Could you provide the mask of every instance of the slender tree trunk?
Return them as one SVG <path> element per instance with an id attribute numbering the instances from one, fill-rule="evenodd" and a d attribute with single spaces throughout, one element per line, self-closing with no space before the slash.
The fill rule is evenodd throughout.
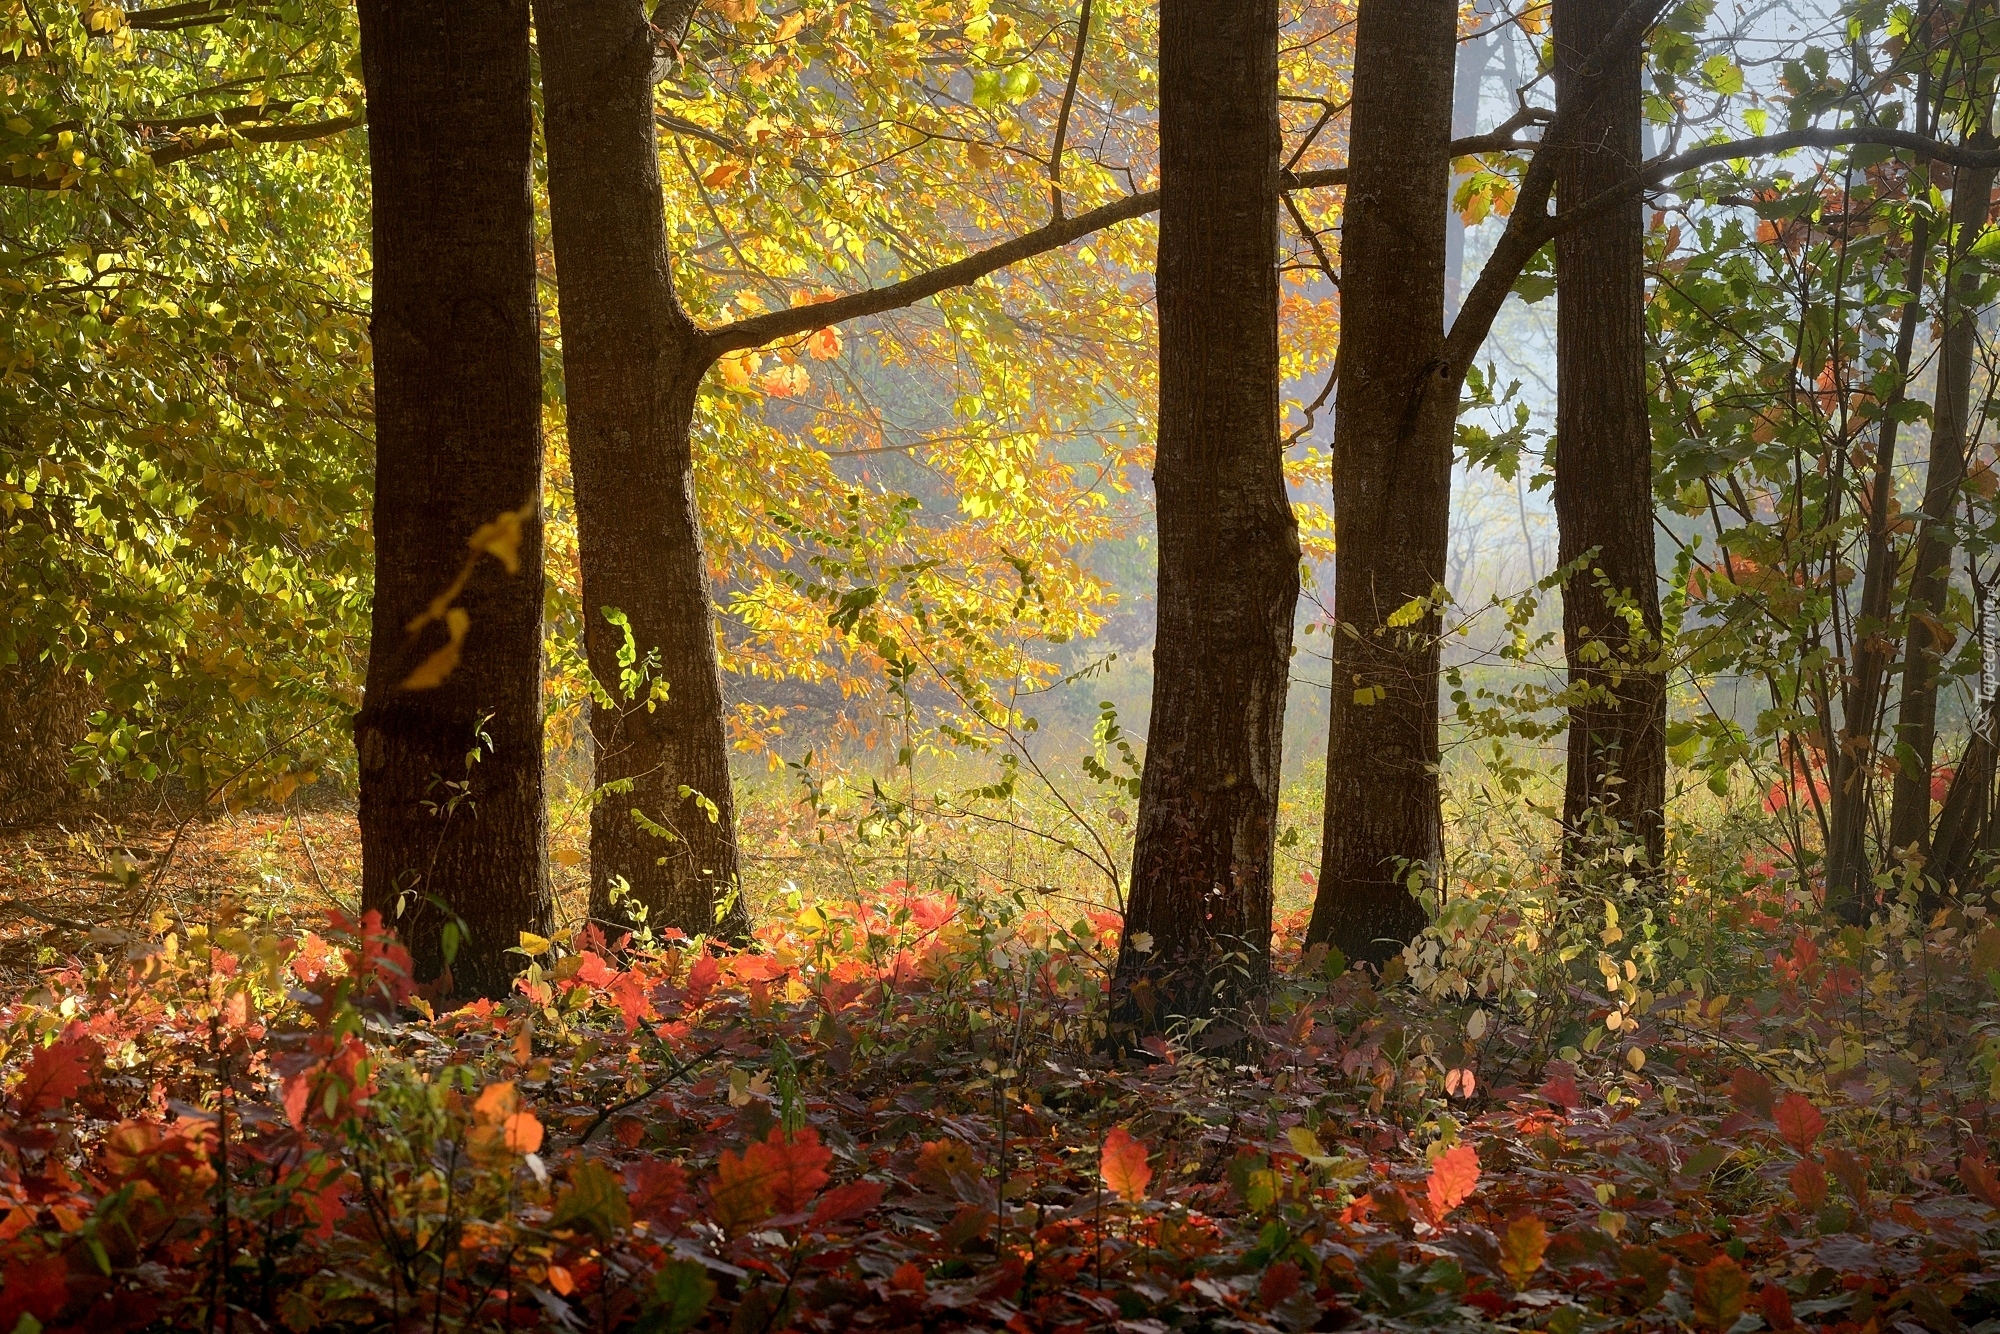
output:
<path id="1" fill-rule="evenodd" d="M 698 384 L 714 353 L 675 295 L 666 238 L 653 111 L 654 41 L 640 0 L 537 0 L 570 451 L 577 508 L 586 651 L 593 674 L 610 695 L 591 710 L 599 795 L 591 823 L 592 916 L 618 924 L 642 917 L 651 927 L 742 935 L 749 925 L 740 895 L 730 774 L 708 578 L 696 504 L 690 433 Z M 606 608 L 623 613 L 638 666 L 656 654 L 650 678 L 665 688 L 661 699 L 648 683 L 621 686 L 625 631 L 605 616 Z M 632 897 L 613 904 L 613 890 L 622 882 Z"/>
<path id="2" fill-rule="evenodd" d="M 1445 235 L 1457 5 L 1447 0 L 1362 0 L 1356 28 L 1349 174 L 1342 237 L 1342 325 L 1333 478 L 1338 535 L 1327 790 L 1320 881 L 1308 939 L 1332 943 L 1350 958 L 1385 960 L 1421 929 L 1426 919 L 1410 883 L 1441 859 L 1437 684 L 1442 610 L 1432 599 L 1445 577 L 1452 445 L 1459 385 L 1446 359 L 1443 332 Z"/>
<path id="3" fill-rule="evenodd" d="M 1902 692 L 1897 731 L 1898 768 L 1893 789 L 1890 834 L 1891 849 L 1929 852 L 1931 825 L 1931 780 L 1936 729 L 1937 681 L 1942 657 L 1953 639 L 1942 623 L 1956 541 L 1952 517 L 1966 473 L 1967 427 L 1978 330 L 1975 301 L 1980 275 L 1968 252 L 1986 226 L 1995 171 L 1961 168 L 1955 173 L 1952 204 L 1951 273 L 1947 276 L 1925 496 L 1908 605 Z M 1990 147 L 1990 136 L 1983 130 L 1969 140 L 1970 146 Z"/>
<path id="4" fill-rule="evenodd" d="M 1851 920 L 1865 920 L 1872 896 L 1865 835 L 1875 800 L 1876 736 L 1885 695 L 1886 674 L 1894 646 L 1890 622 L 1897 563 L 1892 559 L 1891 516 L 1900 417 L 1891 410 L 1904 400 L 1922 307 L 1922 289 L 1928 257 L 1929 227 L 1921 215 L 1914 224 L 1910 254 L 1904 265 L 1909 296 L 1902 309 L 1894 354 L 1898 381 L 1880 416 L 1870 482 L 1861 600 L 1851 630 L 1853 668 L 1843 683 L 1841 727 L 1830 763 L 1830 813 L 1825 882 L 1825 906 Z M 1917 125 L 1928 124 L 1926 89 L 1919 88 Z"/>
<path id="5" fill-rule="evenodd" d="M 1161 225 L 1157 271 L 1161 353 L 1158 454 L 1155 471 L 1160 547 L 1154 691 L 1126 924 L 1113 989 L 1113 1021 L 1124 1033 L 1161 1031 L 1181 1016 L 1217 1018 L 1207 1038 L 1227 1044 L 1247 1011 L 1256 1010 L 1268 980 L 1275 832 L 1300 548 L 1282 471 L 1278 399 L 1277 232 L 1279 148 L 1276 0 L 1161 0 Z"/>
<path id="6" fill-rule="evenodd" d="M 530 172 L 532 131 L 527 0 L 360 0 L 362 63 L 368 98 L 372 185 L 377 459 L 374 522 L 376 578 L 366 704 L 357 719 L 364 904 L 399 925 L 422 978 L 444 969 L 444 928 L 455 914 L 470 930 L 451 967 L 458 994 L 505 995 L 520 956 L 506 954 L 522 930 L 549 931 L 550 907 L 544 863 L 540 377 Z M 447 622 L 433 621 L 414 634 L 406 630 L 466 567 L 470 538 L 499 514 L 524 508 L 515 574 L 482 556 L 455 602 L 466 627 L 458 665 L 434 688 L 405 688 L 413 671 L 447 643 Z"/>
<path id="7" fill-rule="evenodd" d="M 1640 842 L 1651 867 L 1664 859 L 1665 681 L 1659 665 L 1661 626 L 1654 538 L 1651 437 L 1647 406 L 1643 203 L 1638 197 L 1564 233 L 1555 242 L 1558 287 L 1558 422 L 1554 493 L 1562 565 L 1591 557 L 1564 586 L 1564 642 L 1571 692 L 1564 813 L 1566 863 L 1578 864 L 1606 837 Z M 1623 53 L 1567 127 L 1563 140 L 1540 150 L 1558 154 L 1556 190 L 1559 207 L 1571 207 L 1628 177 L 1641 166 L 1641 57 L 1636 48 Z M 1554 74 L 1559 109 L 1578 73 L 1626 9 L 1626 0 L 1556 0 L 1553 12 Z"/>
<path id="8" fill-rule="evenodd" d="M 1494 53 L 1504 39 L 1504 31 L 1493 28 L 1494 6 L 1486 0 L 1474 7 L 1482 26 L 1478 34 L 1459 41 L 1454 82 L 1452 128 L 1454 140 L 1476 134 L 1483 80 Z M 1448 194 L 1446 215 L 1445 303 L 1447 320 L 1456 313 L 1461 301 L 1465 244 L 1468 228 Z M 1450 186 L 1454 192 L 1464 177 L 1455 173 Z"/>

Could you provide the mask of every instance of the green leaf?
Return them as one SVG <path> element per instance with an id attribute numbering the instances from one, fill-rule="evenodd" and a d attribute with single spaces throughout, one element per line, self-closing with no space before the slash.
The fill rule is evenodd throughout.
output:
<path id="1" fill-rule="evenodd" d="M 715 1287 L 700 1264 L 686 1260 L 676 1260 L 667 1265 L 656 1275 L 639 1328 L 645 1334 L 680 1334 L 702 1319 L 715 1293 Z"/>
<path id="2" fill-rule="evenodd" d="M 550 1221 L 550 1229 L 572 1228 L 590 1231 L 603 1241 L 609 1242 L 619 1230 L 631 1224 L 631 1212 L 621 1181 L 607 1168 L 594 1160 L 585 1160 L 572 1172 L 570 1185 L 559 1198 Z"/>

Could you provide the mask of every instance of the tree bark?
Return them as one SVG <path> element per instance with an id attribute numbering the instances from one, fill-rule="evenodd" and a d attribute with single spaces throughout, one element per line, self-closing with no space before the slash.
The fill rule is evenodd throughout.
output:
<path id="1" fill-rule="evenodd" d="M 1939 353 L 1924 506 L 1908 603 L 1902 690 L 1896 737 L 1898 767 L 1893 787 L 1890 834 L 1892 852 L 1929 852 L 1931 827 L 1931 785 L 1936 729 L 1937 681 L 1942 657 L 1954 638 L 1942 623 L 1956 543 L 1953 514 L 1966 475 L 1967 427 L 1978 332 L 1975 302 L 1980 274 L 1969 252 L 1987 223 L 1995 172 L 1991 167 L 1957 168 L 1953 186 L 1951 268 L 1944 287 L 1943 334 Z M 1982 128 L 1977 146 L 1990 147 L 1990 137 Z"/>
<path id="2" fill-rule="evenodd" d="M 374 277 L 373 352 L 376 382 L 375 594 L 366 702 L 357 718 L 364 903 L 398 926 L 424 979 L 445 969 L 444 928 L 455 915 L 470 929 L 450 969 L 457 994 L 505 995 L 521 956 L 507 954 L 522 930 L 548 932 L 551 913 L 544 862 L 540 373 L 530 172 L 532 131 L 527 0 L 360 0 L 362 63 L 370 110 Z M 434 620 L 414 635 L 405 629 L 466 568 L 469 537 L 499 514 L 525 506 L 514 574 L 490 557 L 479 558 L 455 604 L 469 618 L 457 667 L 432 689 L 405 689 L 406 678 L 446 643 L 446 626 Z"/>
<path id="3" fill-rule="evenodd" d="M 1440 860 L 1438 681 L 1441 610 L 1434 597 L 1445 576 L 1452 448 L 1459 383 L 1444 354 L 1444 263 L 1457 5 L 1449 0 L 1362 0 L 1356 27 L 1348 192 L 1342 232 L 1342 323 L 1333 476 L 1338 541 L 1327 788 L 1320 881 L 1307 939 L 1336 945 L 1349 959 L 1385 960 L 1423 927 L 1425 916 L 1410 882 Z M 1390 618 L 1416 601 L 1413 621 L 1391 626 Z"/>
<path id="4" fill-rule="evenodd" d="M 1157 273 L 1160 337 L 1159 437 L 1155 475 L 1160 546 L 1154 688 L 1128 908 L 1112 999 L 1114 1028 L 1125 1035 L 1163 1031 L 1180 1019 L 1212 1019 L 1203 1040 L 1227 1046 L 1259 1005 L 1268 980 L 1276 822 L 1300 548 L 1282 470 L 1278 396 L 1278 17 L 1276 0 L 1249 0 L 1218 6 L 1199 0 L 1162 0 L 1160 49 L 1161 221 Z"/>
<path id="5" fill-rule="evenodd" d="M 1564 638 L 1571 702 L 1564 806 L 1565 864 L 1577 866 L 1610 841 L 1643 845 L 1649 867 L 1659 868 L 1664 858 L 1665 682 L 1659 663 L 1662 625 L 1658 594 L 1645 355 L 1644 204 L 1636 196 L 1556 238 L 1558 321 L 1557 442 L 1554 490 L 1562 565 L 1591 558 L 1564 582 Z M 1576 115 L 1566 118 L 1563 139 L 1540 150 L 1559 154 L 1555 191 L 1561 208 L 1577 205 L 1635 173 L 1641 165 L 1641 57 L 1635 46 L 1613 61 Z M 1625 0 L 1556 0 L 1553 12 L 1554 73 L 1559 114 L 1582 69 L 1626 9 Z"/>
<path id="6" fill-rule="evenodd" d="M 697 508 L 690 435 L 697 388 L 715 353 L 676 298 L 667 246 L 653 107 L 654 41 L 641 0 L 537 0 L 535 7 L 545 102 L 548 180 L 558 278 L 568 430 L 578 520 L 585 645 L 591 670 L 608 695 L 592 704 L 598 795 L 591 819 L 591 916 L 613 923 L 743 936 L 750 922 L 740 894 L 727 742 L 708 577 Z M 662 700 L 645 684 L 620 688 L 625 632 L 604 616 L 607 608 L 624 614 L 639 663 L 656 654 L 652 678 L 667 686 Z M 614 903 L 613 890 L 622 883 L 631 895 Z"/>

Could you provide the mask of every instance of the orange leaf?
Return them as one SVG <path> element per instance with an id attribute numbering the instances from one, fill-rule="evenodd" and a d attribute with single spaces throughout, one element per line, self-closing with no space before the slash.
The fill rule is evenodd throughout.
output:
<path id="1" fill-rule="evenodd" d="M 807 348 L 809 355 L 816 360 L 830 360 L 840 356 L 842 341 L 839 329 L 829 326 L 814 333 L 808 341 Z"/>
<path id="2" fill-rule="evenodd" d="M 1775 1105 L 1774 1118 L 1781 1134 L 1787 1143 L 1802 1155 L 1808 1152 L 1813 1142 L 1825 1127 L 1825 1118 L 1808 1099 L 1796 1092 L 1789 1092 Z"/>
<path id="3" fill-rule="evenodd" d="M 1127 1202 L 1137 1203 L 1143 1199 L 1152 1176 L 1146 1145 L 1120 1126 L 1113 1129 L 1105 1141 L 1101 1156 L 1101 1174 L 1106 1185 Z"/>
<path id="4" fill-rule="evenodd" d="M 1479 1158 L 1472 1146 L 1462 1144 L 1441 1154 L 1434 1162 L 1427 1184 L 1429 1210 L 1433 1225 L 1441 1223 L 1442 1219 L 1472 1194 L 1480 1178 Z"/>
<path id="5" fill-rule="evenodd" d="M 725 188 L 748 170 L 742 162 L 734 160 L 725 160 L 705 174 L 702 179 L 704 185 L 714 189 Z"/>
<path id="6" fill-rule="evenodd" d="M 796 1132 L 788 1141 L 782 1128 L 773 1128 L 766 1142 L 750 1145 L 744 1159 L 767 1174 L 773 1205 L 779 1213 L 796 1213 L 804 1211 L 814 1196 L 830 1180 L 826 1168 L 832 1161 L 832 1152 L 820 1144 L 816 1132 L 809 1127 Z"/>
<path id="7" fill-rule="evenodd" d="M 718 1159 L 716 1180 L 711 1188 L 711 1219 L 731 1235 L 736 1235 L 769 1217 L 773 1211 L 770 1186 L 767 1176 L 743 1156 L 725 1150 Z"/>
<path id="8" fill-rule="evenodd" d="M 1960 1159 L 1958 1174 L 1969 1193 L 1991 1206 L 2000 1207 L 2000 1177 L 1982 1154 L 1968 1153 Z"/>

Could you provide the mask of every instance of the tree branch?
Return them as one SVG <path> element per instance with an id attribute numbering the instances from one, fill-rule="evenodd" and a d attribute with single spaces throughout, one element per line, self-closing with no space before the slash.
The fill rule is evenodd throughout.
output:
<path id="1" fill-rule="evenodd" d="M 296 125 L 257 126 L 165 148 L 151 155 L 155 167 L 163 167 L 197 156 L 226 149 L 240 142 L 261 143 L 290 143 L 311 141 L 334 136 L 365 124 L 365 112 L 348 116 Z"/>
<path id="2" fill-rule="evenodd" d="M 223 22 L 233 17 L 278 17 L 274 11 L 252 9 L 240 6 L 233 0 L 191 0 L 191 2 L 130 11 L 124 15 L 124 26 L 137 30 L 174 31 Z"/>
<path id="3" fill-rule="evenodd" d="M 702 341 L 711 360 L 733 351 L 758 347 L 783 338 L 805 334 L 853 319 L 906 307 L 951 289 L 966 286 L 1009 265 L 1061 248 L 1110 225 L 1149 214 L 1159 207 L 1158 190 L 1137 194 L 1079 215 L 1054 222 L 932 270 L 883 287 L 862 291 L 824 302 L 748 317 L 703 333 Z"/>
<path id="4" fill-rule="evenodd" d="M 1066 137 L 1082 69 L 1091 22 L 1092 0 L 1082 0 L 1076 41 L 1064 93 L 1061 102 L 1049 162 L 1049 181 L 1053 221 L 1061 222 L 1065 214 L 1061 185 L 1062 165 Z"/>

